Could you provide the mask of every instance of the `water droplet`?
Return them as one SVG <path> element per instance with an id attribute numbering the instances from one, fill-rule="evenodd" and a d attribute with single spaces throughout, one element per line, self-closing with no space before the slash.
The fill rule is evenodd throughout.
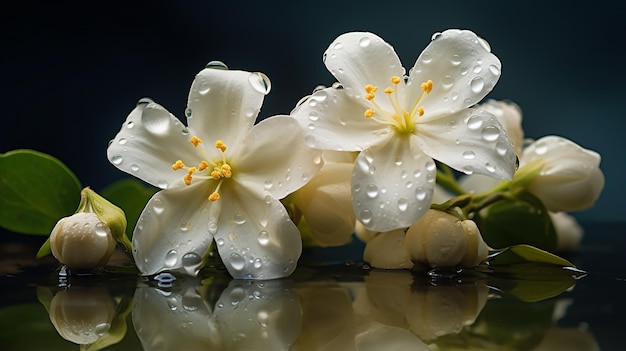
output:
<path id="1" fill-rule="evenodd" d="M 306 172 L 302 174 L 301 177 L 302 181 L 306 182 L 308 181 L 310 177 L 308 173 L 306 173 Z"/>
<path id="2" fill-rule="evenodd" d="M 162 200 L 159 198 L 154 198 L 151 205 L 153 210 L 157 215 L 162 213 L 164 210 L 163 200 Z"/>
<path id="3" fill-rule="evenodd" d="M 107 334 L 111 326 L 109 323 L 101 323 L 97 325 L 96 326 L 94 330 L 94 331 L 97 336 L 101 337 Z"/>
<path id="4" fill-rule="evenodd" d="M 224 63 L 220 61 L 211 61 L 205 65 L 205 68 L 214 69 L 228 70 L 229 69 L 227 65 Z"/>
<path id="5" fill-rule="evenodd" d="M 357 163 L 360 168 L 362 172 L 367 173 L 371 172 L 370 171 L 370 164 L 367 159 L 363 157 L 359 157 L 357 160 Z"/>
<path id="6" fill-rule="evenodd" d="M 185 110 L 185 116 L 188 118 L 192 118 L 193 116 L 193 112 L 191 108 L 187 107 Z"/>
<path id="7" fill-rule="evenodd" d="M 134 123 L 133 121 L 129 121 L 126 125 L 126 126 L 128 129 L 132 129 L 134 127 Z"/>
<path id="8" fill-rule="evenodd" d="M 266 204 L 270 204 L 272 202 L 273 198 L 272 196 L 268 194 L 269 195 L 265 195 L 264 199 Z"/>
<path id="9" fill-rule="evenodd" d="M 362 47 L 366 47 L 370 45 L 370 41 L 371 42 L 369 37 L 364 37 L 360 39 L 359 44 Z"/>
<path id="10" fill-rule="evenodd" d="M 269 234 L 266 230 L 262 230 L 258 233 L 257 238 L 258 242 L 262 245 L 266 245 L 268 244 L 270 240 Z"/>
<path id="11" fill-rule="evenodd" d="M 111 162 L 116 165 L 120 165 L 123 161 L 123 157 L 120 155 L 115 155 L 111 157 Z"/>
<path id="12" fill-rule="evenodd" d="M 492 74 L 497 76 L 500 75 L 500 69 L 496 66 L 492 64 L 488 68 L 489 70 Z"/>
<path id="13" fill-rule="evenodd" d="M 420 201 L 424 201 L 426 197 L 427 194 L 424 188 L 422 187 L 418 187 L 415 191 L 415 195 L 417 200 Z"/>
<path id="14" fill-rule="evenodd" d="M 119 139 L 118 143 L 121 145 L 125 145 L 127 143 L 127 139 L 123 138 Z"/>
<path id="15" fill-rule="evenodd" d="M 471 90 L 475 93 L 481 93 L 484 87 L 484 81 L 482 77 L 476 77 L 471 80 L 470 85 Z"/>
<path id="16" fill-rule="evenodd" d="M 338 82 L 336 82 L 332 84 L 331 87 L 335 89 L 342 90 L 344 88 L 342 84 Z"/>
<path id="17" fill-rule="evenodd" d="M 479 37 L 478 36 L 478 40 L 482 47 L 488 52 L 492 51 L 491 50 L 490 46 L 487 41 Z"/>
<path id="18" fill-rule="evenodd" d="M 315 111 L 313 111 L 309 113 L 309 118 L 311 121 L 315 121 L 319 120 L 319 114 Z"/>
<path id="19" fill-rule="evenodd" d="M 215 234 L 218 230 L 218 226 L 216 222 L 209 222 L 208 227 L 208 232 L 211 234 Z"/>
<path id="20" fill-rule="evenodd" d="M 428 160 L 425 164 L 426 170 L 430 172 L 431 172 L 435 171 L 436 167 L 436 166 L 433 160 Z"/>
<path id="21" fill-rule="evenodd" d="M 407 181 L 405 185 L 407 189 L 409 189 L 413 186 L 413 182 L 411 181 Z"/>
<path id="22" fill-rule="evenodd" d="M 229 262 L 233 269 L 237 270 L 241 270 L 243 269 L 245 265 L 245 261 L 243 257 L 237 253 L 232 253 L 230 256 L 230 260 Z M 237 289 L 233 289 L 233 293 L 235 290 Z"/>
<path id="23" fill-rule="evenodd" d="M 95 234 L 98 236 L 102 237 L 106 237 L 108 234 L 108 227 L 102 222 L 98 222 L 95 226 Z"/>
<path id="24" fill-rule="evenodd" d="M 253 262 L 253 264 L 254 268 L 258 269 L 262 267 L 263 263 L 261 259 L 259 258 L 255 258 Z"/>
<path id="25" fill-rule="evenodd" d="M 136 104 L 137 106 L 145 104 L 153 103 L 154 101 L 151 99 L 147 97 L 142 97 L 144 98 L 139 99 Z"/>
<path id="26" fill-rule="evenodd" d="M 168 185 L 167 181 L 163 180 L 159 180 L 158 182 L 157 180 L 157 186 L 162 189 L 166 189 L 168 186 Z"/>
<path id="27" fill-rule="evenodd" d="M 140 168 L 137 164 L 132 164 L 130 168 L 131 168 L 131 171 L 137 172 Z"/>
<path id="28" fill-rule="evenodd" d="M 187 253 L 183 256 L 181 261 L 183 266 L 186 267 L 195 267 L 199 265 L 202 261 L 202 258 L 197 254 L 193 252 L 188 252 L 190 253 Z"/>
<path id="29" fill-rule="evenodd" d="M 379 192 L 378 187 L 374 184 L 368 184 L 366 187 L 366 193 L 369 198 L 375 198 L 377 197 Z"/>
<path id="30" fill-rule="evenodd" d="M 481 117 L 477 115 L 473 115 L 468 118 L 467 123 L 468 128 L 474 130 L 478 129 L 483 126 L 483 121 Z"/>
<path id="31" fill-rule="evenodd" d="M 264 185 L 264 189 L 267 190 L 271 190 L 273 186 L 273 182 L 270 180 L 265 180 Z"/>
<path id="32" fill-rule="evenodd" d="M 433 34 L 431 38 L 431 41 L 433 41 L 441 37 L 442 35 L 442 33 L 438 32 L 437 32 Z"/>
<path id="33" fill-rule="evenodd" d="M 343 44 L 339 42 L 338 42 L 334 44 L 333 49 L 338 50 L 342 49 L 343 48 Z"/>
<path id="34" fill-rule="evenodd" d="M 163 111 L 154 111 L 151 113 L 143 113 L 141 117 L 142 123 L 149 132 L 156 134 L 165 134 L 169 129 L 170 123 L 170 119 L 169 115 Z"/>
<path id="35" fill-rule="evenodd" d="M 452 87 L 453 86 L 455 81 L 453 77 L 449 75 L 446 75 L 442 80 L 442 85 L 444 89 L 448 89 Z"/>
<path id="36" fill-rule="evenodd" d="M 420 61 L 425 64 L 427 64 L 431 62 L 432 61 L 432 57 L 429 51 L 423 51 L 418 61 Z"/>
<path id="37" fill-rule="evenodd" d="M 492 164 L 488 162 L 485 165 L 485 167 L 489 172 L 494 173 L 496 170 L 495 166 Z"/>
<path id="38" fill-rule="evenodd" d="M 469 151 L 464 151 L 462 155 L 464 159 L 471 160 L 475 158 L 476 156 L 474 151 L 468 150 Z"/>
<path id="39" fill-rule="evenodd" d="M 184 221 L 184 222 L 181 223 L 179 229 L 184 233 L 188 232 L 191 226 L 189 222 Z"/>
<path id="40" fill-rule="evenodd" d="M 482 138 L 486 141 L 495 141 L 499 138 L 500 134 L 500 132 L 498 128 L 494 126 L 486 126 L 482 131 Z"/>
<path id="41" fill-rule="evenodd" d="M 176 250 L 173 249 L 169 251 L 166 254 L 164 262 L 164 266 L 167 267 L 173 267 L 178 261 L 178 254 Z"/>
<path id="42" fill-rule="evenodd" d="M 315 128 L 315 124 L 313 123 L 309 123 L 311 124 L 307 124 L 309 125 L 307 126 L 309 130 L 314 130 Z"/>
<path id="43" fill-rule="evenodd" d="M 545 154 L 548 150 L 548 148 L 546 144 L 540 141 L 540 142 L 535 143 L 535 150 L 534 150 L 537 155 L 541 155 Z"/>
<path id="44" fill-rule="evenodd" d="M 401 179 L 406 179 L 408 176 L 408 172 L 406 170 L 402 170 L 401 173 Z"/>
<path id="45" fill-rule="evenodd" d="M 473 70 L 472 68 L 473 73 L 478 74 L 482 71 L 482 67 L 481 65 L 477 65 L 473 67 Z"/>
<path id="46" fill-rule="evenodd" d="M 223 246 L 225 242 L 223 238 L 218 238 L 216 241 L 217 245 L 219 246 Z"/>
<path id="47" fill-rule="evenodd" d="M 397 205 L 399 210 L 404 212 L 405 211 L 407 210 L 408 206 L 408 201 L 404 198 L 400 198 L 399 200 L 398 198 Z"/>
<path id="48" fill-rule="evenodd" d="M 235 214 L 233 218 L 234 223 L 238 225 L 243 225 L 246 221 L 246 220 L 243 215 L 239 214 Z"/>
<path id="49" fill-rule="evenodd" d="M 309 106 L 311 107 L 315 107 L 317 104 L 317 100 L 312 98 L 310 98 L 308 102 Z"/>
<path id="50" fill-rule="evenodd" d="M 271 89 L 271 82 L 269 78 L 263 73 L 259 72 L 254 72 L 249 75 L 249 82 L 255 90 L 265 95 L 269 93 Z"/>
<path id="51" fill-rule="evenodd" d="M 501 140 L 496 143 L 496 151 L 499 155 L 504 156 L 507 152 L 508 148 L 506 142 L 505 142 Z"/>
<path id="52" fill-rule="evenodd" d="M 371 223 L 372 221 L 372 212 L 368 209 L 363 209 L 359 214 L 360 220 L 363 224 L 367 225 Z"/>
<path id="53" fill-rule="evenodd" d="M 474 172 L 474 171 L 473 167 L 469 166 L 465 166 L 462 171 L 466 174 L 469 175 L 473 174 Z"/>
<path id="54" fill-rule="evenodd" d="M 459 55 L 455 54 L 451 56 L 451 64 L 455 66 L 458 66 L 462 61 L 461 57 Z"/>

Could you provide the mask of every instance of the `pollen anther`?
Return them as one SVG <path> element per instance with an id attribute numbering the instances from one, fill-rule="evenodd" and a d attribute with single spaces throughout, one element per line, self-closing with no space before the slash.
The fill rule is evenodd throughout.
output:
<path id="1" fill-rule="evenodd" d="M 428 80 L 427 82 L 421 84 L 421 87 L 424 92 L 428 94 L 429 93 L 431 92 L 433 87 L 433 83 L 432 80 Z"/>
<path id="2" fill-rule="evenodd" d="M 394 89 L 390 87 L 386 87 L 388 88 L 385 88 L 384 93 L 387 94 L 392 94 L 394 91 Z"/>
<path id="3" fill-rule="evenodd" d="M 392 76 L 391 79 L 392 84 L 396 85 L 400 83 L 401 82 L 401 78 L 397 76 Z"/>
<path id="4" fill-rule="evenodd" d="M 192 136 L 190 140 L 190 141 L 194 146 L 195 147 L 199 146 L 197 145 L 204 142 L 199 138 L 196 136 Z"/>
<path id="5" fill-rule="evenodd" d="M 184 163 L 180 160 L 178 160 L 172 165 L 172 169 L 175 171 L 181 169 L 185 167 Z"/>
<path id="6" fill-rule="evenodd" d="M 204 161 L 201 161 L 198 167 L 198 171 L 202 171 L 208 168 L 209 165 L 208 162 L 203 160 Z"/>
<path id="7" fill-rule="evenodd" d="M 375 113 L 374 109 L 370 109 L 372 108 L 368 109 L 364 112 L 364 116 L 367 118 L 369 118 L 373 117 Z"/>
<path id="8" fill-rule="evenodd" d="M 424 109 L 423 107 L 419 107 L 417 111 L 419 115 L 419 116 L 423 116 L 424 114 Z"/>
<path id="9" fill-rule="evenodd" d="M 223 141 L 221 140 L 217 140 L 215 143 L 215 147 L 219 149 L 223 152 L 225 152 L 227 148 Z"/>
<path id="10" fill-rule="evenodd" d="M 209 195 L 208 200 L 213 201 L 217 201 L 220 197 L 219 193 L 217 192 L 213 192 L 213 193 Z"/>

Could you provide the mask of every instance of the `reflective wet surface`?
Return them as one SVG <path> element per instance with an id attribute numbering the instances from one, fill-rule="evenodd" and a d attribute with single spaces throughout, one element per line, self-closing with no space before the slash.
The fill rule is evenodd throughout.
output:
<path id="1" fill-rule="evenodd" d="M 117 253 L 105 273 L 95 276 L 62 276 L 53 259 L 33 260 L 39 238 L 6 235 L 0 247 L 2 301 L 0 305 L 0 341 L 3 350 L 408 350 L 621 350 L 626 312 L 626 297 L 625 223 L 585 224 L 586 234 L 580 252 L 566 257 L 587 273 L 531 267 L 501 274 L 479 269 L 452 274 L 441 272 L 434 274 L 371 269 L 357 260 L 358 256 L 335 250 L 314 250 L 307 252 L 295 274 L 287 279 L 267 281 L 232 280 L 218 264 L 203 270 L 200 278 L 192 279 L 163 274 L 149 279 L 137 276 L 127 258 Z M 320 267 L 319 261 L 332 263 Z"/>

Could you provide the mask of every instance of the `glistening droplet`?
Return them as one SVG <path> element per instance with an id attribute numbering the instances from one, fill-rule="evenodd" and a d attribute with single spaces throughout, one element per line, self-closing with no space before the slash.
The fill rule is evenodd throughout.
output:
<path id="1" fill-rule="evenodd" d="M 220 61 L 211 61 L 205 65 L 205 68 L 214 69 L 228 70 L 229 69 L 227 65 L 224 63 Z"/>
<path id="2" fill-rule="evenodd" d="M 470 82 L 470 87 L 473 92 L 478 94 L 479 93 L 484 89 L 484 81 L 482 77 L 474 77 Z"/>
<path id="3" fill-rule="evenodd" d="M 249 76 L 249 82 L 255 90 L 265 95 L 269 93 L 271 89 L 271 82 L 269 78 L 263 73 L 259 72 L 252 72 Z"/>

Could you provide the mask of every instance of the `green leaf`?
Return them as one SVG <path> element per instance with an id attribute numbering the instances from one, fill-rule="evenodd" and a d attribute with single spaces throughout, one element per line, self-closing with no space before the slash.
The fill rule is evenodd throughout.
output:
<path id="1" fill-rule="evenodd" d="M 556 233 L 554 227 L 547 211 L 539 199 L 526 192 L 522 197 L 515 199 L 503 199 L 480 211 L 474 220 L 475 220 L 486 243 L 493 248 L 502 248 L 520 244 L 526 244 L 549 251 L 554 251 L 557 241 Z"/>
<path id="2" fill-rule="evenodd" d="M 15 150 L 0 155 L 0 210 L 0 226 L 14 232 L 26 234 L 49 235 L 52 229 L 58 220 L 74 213 L 80 198 L 81 185 L 76 176 L 59 160 L 49 155 L 32 150 Z"/>
<path id="3" fill-rule="evenodd" d="M 148 201 L 157 190 L 156 188 L 144 186 L 142 183 L 133 179 L 125 179 L 116 182 L 108 186 L 100 192 L 101 195 L 112 203 L 119 207 L 125 212 L 127 221 L 128 234 L 132 239 L 132 232 L 140 215 Z"/>
<path id="4" fill-rule="evenodd" d="M 575 281 L 587 273 L 576 269 L 572 263 L 560 257 L 540 249 L 526 245 L 518 245 L 498 251 L 489 257 L 489 267 L 493 270 L 491 283 L 495 288 L 508 293 L 524 301 L 533 302 L 542 300 L 557 296 L 575 285 Z"/>

